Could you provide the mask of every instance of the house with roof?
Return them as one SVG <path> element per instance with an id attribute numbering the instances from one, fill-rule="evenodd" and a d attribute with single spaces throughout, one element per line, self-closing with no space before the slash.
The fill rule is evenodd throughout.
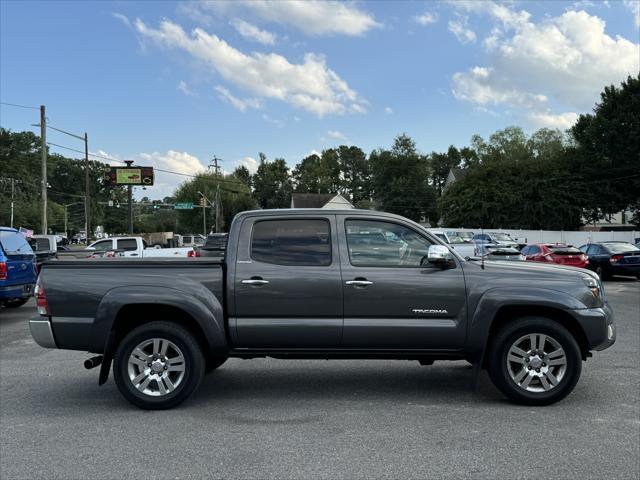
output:
<path id="1" fill-rule="evenodd" d="M 327 194 L 305 193 L 293 193 L 291 199 L 291 208 L 312 208 L 335 209 L 351 209 L 355 208 L 354 205 L 340 194 Z"/>

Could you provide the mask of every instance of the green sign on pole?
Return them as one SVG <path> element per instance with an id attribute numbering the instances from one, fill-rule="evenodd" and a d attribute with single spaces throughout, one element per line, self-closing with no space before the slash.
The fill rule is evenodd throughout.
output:
<path id="1" fill-rule="evenodd" d="M 174 209 L 179 210 L 189 210 L 193 209 L 193 205 L 194 206 L 192 202 L 184 202 L 180 203 L 176 203 L 174 206 Z"/>

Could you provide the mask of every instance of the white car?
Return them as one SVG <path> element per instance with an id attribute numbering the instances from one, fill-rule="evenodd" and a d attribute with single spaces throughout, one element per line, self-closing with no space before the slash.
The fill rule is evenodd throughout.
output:
<path id="1" fill-rule="evenodd" d="M 464 258 L 476 255 L 474 243 L 466 243 L 459 237 L 454 236 L 450 237 L 445 231 L 441 230 L 432 229 L 428 229 L 429 232 L 444 241 L 451 248 Z"/>
<path id="2" fill-rule="evenodd" d="M 186 257 L 195 256 L 193 247 L 171 248 L 149 248 L 145 240 L 140 237 L 131 236 L 133 237 L 117 237 L 99 240 L 89 245 L 85 250 L 104 254 L 104 252 L 122 252 L 122 256 L 129 257 L 153 258 L 160 257 Z"/>

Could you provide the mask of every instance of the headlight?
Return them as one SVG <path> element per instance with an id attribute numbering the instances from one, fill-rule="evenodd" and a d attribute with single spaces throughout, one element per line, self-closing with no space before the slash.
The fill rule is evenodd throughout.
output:
<path id="1" fill-rule="evenodd" d="M 604 294 L 600 280 L 598 280 L 590 276 L 588 277 L 582 277 L 585 284 L 590 290 L 591 292 L 597 300 L 604 302 Z"/>

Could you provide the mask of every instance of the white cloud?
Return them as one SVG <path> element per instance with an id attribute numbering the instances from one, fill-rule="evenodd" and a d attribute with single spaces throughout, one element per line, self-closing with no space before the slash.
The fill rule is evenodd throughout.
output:
<path id="1" fill-rule="evenodd" d="M 278 128 L 283 128 L 286 124 L 282 121 L 271 117 L 265 113 L 263 113 L 262 117 L 266 122 L 271 124 L 277 127 Z"/>
<path id="2" fill-rule="evenodd" d="M 209 15 L 217 17 L 233 15 L 239 12 L 254 17 L 259 20 L 292 27 L 307 35 L 316 36 L 341 34 L 351 36 L 361 36 L 370 30 L 381 26 L 371 14 L 358 8 L 352 2 L 305 0 L 276 1 L 258 0 L 244 1 L 240 0 L 230 1 L 219 0 L 214 2 L 189 2 L 182 5 L 181 10 L 190 16 L 201 20 Z"/>
<path id="3" fill-rule="evenodd" d="M 392 108 L 387 106 L 387 107 L 384 108 L 385 115 L 386 114 L 393 114 L 393 110 Z"/>
<path id="4" fill-rule="evenodd" d="M 425 13 L 418 15 L 415 16 L 414 19 L 415 22 L 423 26 L 431 25 L 432 24 L 436 23 L 438 19 L 437 15 L 434 14 L 429 12 L 425 12 Z"/>
<path id="5" fill-rule="evenodd" d="M 558 114 L 546 113 L 539 113 L 535 112 L 528 115 L 528 119 L 535 128 L 540 128 L 544 127 L 548 128 L 564 130 L 569 128 L 574 125 L 578 118 L 578 114 L 574 112 L 567 112 Z"/>
<path id="6" fill-rule="evenodd" d="M 640 28 L 640 0 L 624 0 L 623 5 L 630 11 L 631 11 L 634 16 L 634 21 L 636 26 Z"/>
<path id="7" fill-rule="evenodd" d="M 114 12 L 110 14 L 115 18 L 122 22 L 125 26 L 130 27 L 131 27 L 131 23 L 127 16 L 124 15 L 120 13 Z"/>
<path id="8" fill-rule="evenodd" d="M 474 31 L 468 28 L 464 20 L 459 19 L 457 20 L 452 20 L 448 22 L 448 28 L 456 37 L 462 44 L 472 43 L 476 41 L 476 35 Z"/>
<path id="9" fill-rule="evenodd" d="M 179 25 L 167 20 L 163 21 L 158 29 L 150 28 L 138 18 L 135 22 L 136 29 L 143 38 L 165 47 L 183 50 L 190 54 L 195 60 L 203 64 L 240 89 L 247 91 L 258 97 L 278 99 L 298 108 L 306 110 L 320 117 L 333 114 L 362 113 L 366 110 L 366 102 L 341 78 L 332 70 L 328 68 L 324 56 L 309 53 L 305 54 L 303 63 L 293 65 L 284 57 L 274 53 L 268 54 L 258 53 L 246 54 L 234 48 L 214 34 L 210 34 L 197 27 L 189 36 Z M 281 5 L 280 1 L 272 5 Z"/>
<path id="10" fill-rule="evenodd" d="M 346 141 L 347 137 L 341 132 L 336 130 L 328 130 L 327 133 L 328 137 L 338 140 L 342 141 Z"/>
<path id="11" fill-rule="evenodd" d="M 234 27 L 241 36 L 247 39 L 255 41 L 264 45 L 275 45 L 276 41 L 276 36 L 274 33 L 264 30 L 259 29 L 258 27 L 243 20 L 238 18 L 231 20 L 230 24 Z"/>
<path id="12" fill-rule="evenodd" d="M 262 107 L 262 103 L 259 99 L 253 98 L 247 98 L 241 99 L 231 94 L 229 90 L 222 86 L 219 85 L 214 88 L 219 94 L 219 96 L 222 100 L 227 102 L 239 111 L 244 112 L 249 108 L 258 109 Z"/>
<path id="13" fill-rule="evenodd" d="M 181 183 L 190 178 L 184 175 L 194 175 L 205 170 L 204 166 L 197 157 L 186 152 L 182 152 L 173 150 L 169 150 L 165 153 L 158 152 L 146 153 L 140 153 L 134 156 L 135 165 L 152 166 L 155 168 L 155 178 L 154 185 L 142 193 L 142 190 L 138 189 L 137 196 L 146 196 L 153 198 L 159 199 L 173 194 L 175 190 Z M 167 170 L 179 173 L 183 175 L 177 175 L 159 171 L 158 169 Z"/>
<path id="14" fill-rule="evenodd" d="M 455 7 L 489 15 L 495 22 L 490 34 L 482 43 L 489 56 L 486 66 L 477 66 L 452 76 L 452 90 L 456 98 L 482 106 L 491 105 L 524 110 L 523 116 L 533 125 L 555 126 L 563 128 L 576 118 L 576 112 L 589 111 L 605 85 L 620 83 L 628 74 L 635 75 L 640 68 L 640 45 L 619 36 L 613 38 L 606 34 L 604 21 L 583 11 L 567 11 L 557 17 L 547 17 L 537 23 L 532 22 L 529 12 L 513 10 L 504 5 L 491 2 L 454 3 Z"/>
<path id="15" fill-rule="evenodd" d="M 195 96 L 195 94 L 190 88 L 186 82 L 182 80 L 180 80 L 179 85 L 178 83 L 177 89 L 183 93 L 188 96 Z"/>
<path id="16" fill-rule="evenodd" d="M 243 166 L 247 168 L 251 174 L 255 174 L 257 170 L 259 165 L 258 161 L 255 158 L 248 156 L 238 160 L 234 163 L 234 167 L 237 168 Z"/>

